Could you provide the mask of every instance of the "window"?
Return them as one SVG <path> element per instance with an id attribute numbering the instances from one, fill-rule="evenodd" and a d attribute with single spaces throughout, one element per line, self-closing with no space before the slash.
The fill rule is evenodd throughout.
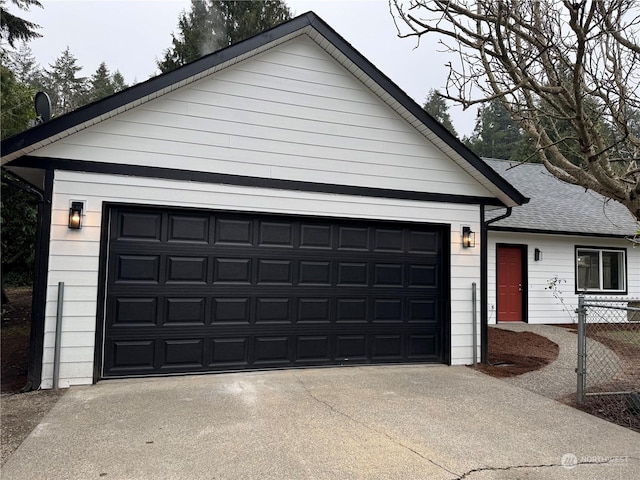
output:
<path id="1" fill-rule="evenodd" d="M 618 293 L 626 293 L 626 251 L 622 249 L 609 249 L 590 247 L 576 247 L 576 283 L 578 292 L 595 292 Z"/>

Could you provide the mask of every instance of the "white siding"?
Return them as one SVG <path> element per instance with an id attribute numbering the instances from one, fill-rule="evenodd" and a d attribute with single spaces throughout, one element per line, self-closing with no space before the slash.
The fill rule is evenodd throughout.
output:
<path id="1" fill-rule="evenodd" d="M 634 249 L 629 242 L 622 239 L 592 237 L 498 232 L 489 232 L 488 251 L 488 318 L 490 324 L 496 324 L 496 243 L 528 245 L 528 322 L 534 324 L 557 324 L 578 322 L 575 312 L 579 297 L 575 292 L 575 246 L 589 246 L 626 248 L 627 256 L 627 269 L 628 297 L 640 298 L 640 249 Z M 556 276 L 563 282 L 558 284 L 559 298 L 555 298 L 548 282 Z M 534 248 L 542 250 L 543 256 L 542 261 L 534 261 Z"/>
<path id="2" fill-rule="evenodd" d="M 98 268 L 103 202 L 118 202 L 135 204 L 289 214 L 447 224 L 451 226 L 451 359 L 454 364 L 470 363 L 472 355 L 471 298 L 471 282 L 480 283 L 480 244 L 473 249 L 461 249 L 460 228 L 464 223 L 479 233 L 479 207 L 475 205 L 448 204 L 242 187 L 133 177 L 57 171 L 54 186 L 44 349 L 42 388 L 51 388 L 57 290 L 58 281 L 65 281 L 65 295 L 60 376 L 62 386 L 92 383 L 97 304 Z M 82 230 L 67 229 L 69 203 L 72 199 L 86 201 L 87 212 Z"/>
<path id="3" fill-rule="evenodd" d="M 33 153 L 38 156 L 157 167 L 302 181 L 438 193 L 495 196 L 460 167 L 307 36 L 303 35 L 293 40 L 188 85 L 64 138 Z"/>

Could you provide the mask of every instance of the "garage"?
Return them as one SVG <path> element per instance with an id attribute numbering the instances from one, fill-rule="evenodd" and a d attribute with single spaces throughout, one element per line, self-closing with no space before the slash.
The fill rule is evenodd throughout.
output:
<path id="1" fill-rule="evenodd" d="M 448 268 L 443 250 L 448 232 L 441 226 L 387 222 L 374 222 L 191 210 L 115 207 L 109 213 L 108 264 L 102 376 L 106 377 L 326 365 L 413 362 L 447 362 L 446 299 Z"/>

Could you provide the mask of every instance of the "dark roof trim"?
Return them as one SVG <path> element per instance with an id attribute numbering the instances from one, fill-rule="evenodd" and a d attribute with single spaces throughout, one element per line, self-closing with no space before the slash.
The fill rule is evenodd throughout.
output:
<path id="1" fill-rule="evenodd" d="M 393 82 L 355 49 L 313 12 L 308 12 L 291 20 L 243 41 L 213 53 L 170 72 L 163 74 L 45 123 L 3 141 L 1 147 L 2 155 L 8 155 L 131 103 L 246 53 L 259 48 L 309 26 L 313 28 L 379 85 L 466 161 L 517 204 L 527 203 L 528 199 L 484 162 L 431 116 Z"/>
<path id="2" fill-rule="evenodd" d="M 565 231 L 561 231 L 537 229 L 493 226 L 491 225 L 487 228 L 491 231 L 506 232 L 539 234 L 572 236 L 585 237 L 615 238 L 623 239 L 627 237 L 627 234 L 615 234 L 593 233 L 587 232 Z"/>
<path id="3" fill-rule="evenodd" d="M 115 164 L 77 160 L 25 156 L 15 161 L 10 165 L 31 168 L 61 170 L 142 177 L 218 184 L 288 190 L 386 198 L 435 202 L 481 205 L 492 205 L 503 206 L 498 198 L 434 193 L 388 189 L 276 179 L 185 170 L 156 167 Z"/>

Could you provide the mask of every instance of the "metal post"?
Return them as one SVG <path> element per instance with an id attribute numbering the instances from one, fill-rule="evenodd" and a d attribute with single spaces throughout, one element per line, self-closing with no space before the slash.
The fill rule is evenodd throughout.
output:
<path id="1" fill-rule="evenodd" d="M 64 282 L 59 282 L 58 285 L 57 313 L 56 318 L 55 340 L 54 349 L 53 380 L 53 388 L 55 389 L 59 388 L 59 378 L 60 356 L 61 333 L 63 310 L 64 286 Z"/>
<path id="2" fill-rule="evenodd" d="M 577 367 L 576 371 L 577 375 L 577 397 L 576 402 L 578 406 L 583 406 L 585 397 L 586 363 L 586 310 L 584 304 L 584 296 L 579 294 L 578 303 L 578 308 L 575 310 L 578 315 L 578 352 Z"/>
<path id="3" fill-rule="evenodd" d="M 472 327 L 473 345 L 473 366 L 476 366 L 477 362 L 477 317 L 476 294 L 476 282 L 472 282 L 472 318 L 473 323 Z"/>

